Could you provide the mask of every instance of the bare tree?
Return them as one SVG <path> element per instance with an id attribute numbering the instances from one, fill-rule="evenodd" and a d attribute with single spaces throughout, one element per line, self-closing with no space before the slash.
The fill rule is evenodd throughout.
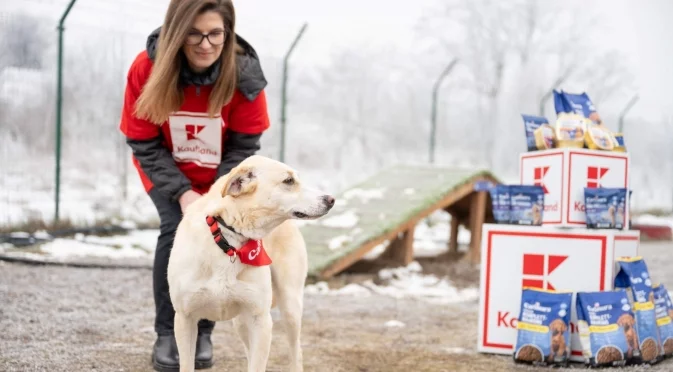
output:
<path id="1" fill-rule="evenodd" d="M 4 16 L 0 18 L 0 34 L 3 35 L 0 39 L 0 48 L 3 52 L 0 55 L 0 71 L 6 67 L 20 67 L 38 69 L 43 67 L 44 50 L 47 46 L 48 42 L 45 24 L 35 17 L 19 13 L 8 16 Z"/>
<path id="2" fill-rule="evenodd" d="M 599 100 L 604 99 L 625 86 L 625 67 L 620 64 L 615 51 L 606 52 L 602 58 L 600 49 L 586 43 L 587 35 L 600 26 L 591 19 L 591 15 L 577 12 L 565 4 L 557 4 L 532 0 L 500 1 L 478 0 L 451 0 L 439 2 L 419 23 L 418 32 L 423 39 L 430 41 L 423 53 L 433 55 L 436 60 L 445 56 L 459 57 L 467 74 L 468 89 L 476 93 L 478 105 L 474 115 L 479 124 L 477 131 L 481 133 L 478 144 L 487 165 L 492 168 L 495 160 L 499 158 L 498 148 L 508 149 L 512 143 L 501 146 L 511 139 L 507 137 L 512 131 L 503 130 L 510 125 L 501 125 L 513 118 L 512 107 L 537 107 L 537 102 L 561 76 L 565 80 L 573 79 L 575 71 L 592 98 Z M 611 58 L 612 62 L 607 65 L 605 60 Z M 505 87 L 509 96 L 503 95 Z"/>

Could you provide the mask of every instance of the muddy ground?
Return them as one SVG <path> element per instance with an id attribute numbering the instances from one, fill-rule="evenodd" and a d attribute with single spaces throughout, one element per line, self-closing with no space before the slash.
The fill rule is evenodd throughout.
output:
<path id="1" fill-rule="evenodd" d="M 146 269 L 93 269 L 30 265 L 0 262 L 0 371 L 151 371 L 150 352 L 153 341 L 153 303 L 151 291 L 151 271 Z M 361 297 L 306 294 L 302 336 L 305 371 L 333 372 L 486 371 L 533 371 L 539 369 L 514 365 L 510 357 L 476 354 L 478 303 L 474 302 L 452 305 L 434 305 L 411 299 L 397 299 L 376 295 Z M 229 322 L 218 322 L 214 335 L 215 365 L 210 371 L 245 371 L 243 348 Z M 648 260 L 652 276 L 673 288 L 673 244 L 644 243 L 640 251 Z M 422 263 L 426 272 L 445 273 L 455 279 L 457 287 L 478 286 L 478 270 L 462 264 L 444 265 L 426 259 Z M 274 311 L 274 335 L 268 371 L 282 371 L 287 362 L 285 340 L 278 314 Z M 652 367 L 635 367 L 619 369 L 626 371 L 673 371 L 673 359 Z M 368 276 L 361 273 L 338 278 L 333 284 L 357 281 Z M 390 319 L 405 322 L 405 327 L 397 328 L 384 326 Z"/>

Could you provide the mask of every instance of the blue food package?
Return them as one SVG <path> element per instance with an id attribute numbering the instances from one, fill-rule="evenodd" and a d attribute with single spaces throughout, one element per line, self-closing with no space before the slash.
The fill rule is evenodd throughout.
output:
<path id="1" fill-rule="evenodd" d="M 555 109 L 557 114 L 564 113 L 571 113 L 578 114 L 586 118 L 588 118 L 596 124 L 602 124 L 602 121 L 596 110 L 595 106 L 589 97 L 586 92 L 577 94 L 554 90 L 553 90 Z"/>
<path id="2" fill-rule="evenodd" d="M 524 122 L 526 139 L 527 143 L 527 151 L 534 151 L 538 150 L 535 137 L 535 132 L 538 128 L 544 124 L 549 124 L 548 120 L 544 117 L 529 115 L 521 114 Z"/>
<path id="3" fill-rule="evenodd" d="M 577 292 L 576 297 L 576 309 L 580 341 L 586 364 L 593 366 L 622 366 L 633 361 L 634 353 L 637 348 L 637 336 L 635 328 L 635 318 L 626 291 L 622 289 L 614 291 L 588 292 Z"/>
<path id="4" fill-rule="evenodd" d="M 657 325 L 652 283 L 646 263 L 642 257 L 638 256 L 634 257 L 620 257 L 616 259 L 619 268 L 614 281 L 614 288 L 626 289 L 631 301 L 635 317 L 635 324 L 637 335 L 637 348 L 634 352 L 634 358 L 640 362 L 651 363 L 657 362 L 660 354 L 661 346 Z"/>
<path id="5" fill-rule="evenodd" d="M 667 291 L 663 284 L 660 284 L 653 286 L 656 320 L 659 333 L 659 337 L 662 345 L 661 355 L 667 357 L 673 355 L 673 304 Z"/>
<path id="6" fill-rule="evenodd" d="M 496 185 L 489 190 L 491 196 L 492 202 L 492 207 L 494 218 L 497 223 L 508 224 L 510 221 L 510 186 L 501 184 Z"/>
<path id="7" fill-rule="evenodd" d="M 512 224 L 527 225 L 542 225 L 544 208 L 544 191 L 541 186 L 529 185 L 510 185 L 510 221 Z"/>
<path id="8" fill-rule="evenodd" d="M 584 190 L 586 225 L 588 228 L 599 229 L 623 229 L 625 224 L 626 202 L 627 190 L 624 188 L 585 188 Z"/>
<path id="9" fill-rule="evenodd" d="M 521 303 L 517 326 L 517 337 L 513 357 L 516 362 L 538 365 L 567 365 L 571 353 L 570 342 L 570 311 L 572 296 L 572 292 L 560 292 L 526 287 L 522 291 Z"/>

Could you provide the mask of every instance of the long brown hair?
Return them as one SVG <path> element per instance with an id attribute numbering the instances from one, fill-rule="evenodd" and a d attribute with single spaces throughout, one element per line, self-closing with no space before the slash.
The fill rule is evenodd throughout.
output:
<path id="1" fill-rule="evenodd" d="M 179 74 L 182 62 L 180 56 L 182 46 L 196 16 L 211 10 L 219 13 L 224 21 L 225 35 L 225 41 L 220 58 L 220 71 L 209 97 L 208 113 L 212 117 L 218 114 L 224 105 L 230 101 L 236 88 L 237 76 L 235 53 L 236 49 L 235 24 L 235 12 L 231 0 L 171 0 L 161 30 L 159 38 L 157 52 L 152 71 L 136 103 L 135 115 L 159 125 L 167 120 L 171 112 L 178 111 L 184 100 L 183 92 L 179 85 Z"/>

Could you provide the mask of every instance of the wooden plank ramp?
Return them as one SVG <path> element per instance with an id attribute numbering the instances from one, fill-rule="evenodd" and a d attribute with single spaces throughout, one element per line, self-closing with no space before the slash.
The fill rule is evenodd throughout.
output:
<path id="1" fill-rule="evenodd" d="M 328 215 L 316 221 L 301 221 L 300 227 L 307 245 L 310 277 L 324 279 L 337 274 L 356 262 L 372 249 L 386 241 L 390 243 L 381 257 L 405 265 L 413 260 L 414 228 L 419 221 L 438 210 L 447 210 L 452 216 L 452 238 L 449 243 L 449 250 L 457 250 L 457 232 L 459 224 L 465 225 L 472 233 L 473 237 L 467 259 L 476 263 L 479 259 L 479 247 L 481 235 L 481 225 L 492 218 L 491 204 L 487 191 L 475 191 L 475 185 L 484 182 L 499 183 L 489 171 L 482 170 L 400 165 L 385 170 L 336 196 L 336 205 Z"/>

